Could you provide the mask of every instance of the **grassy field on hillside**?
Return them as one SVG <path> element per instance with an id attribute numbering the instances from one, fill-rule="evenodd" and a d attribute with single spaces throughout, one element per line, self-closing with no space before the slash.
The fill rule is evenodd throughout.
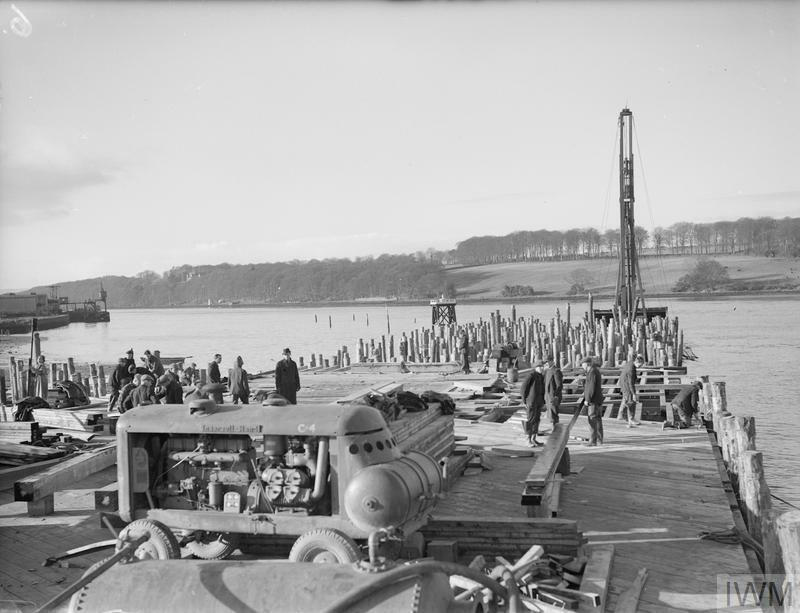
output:
<path id="1" fill-rule="evenodd" d="M 618 260 L 609 258 L 596 260 L 512 263 L 456 268 L 447 271 L 448 280 L 454 282 L 459 297 L 485 299 L 501 297 L 504 285 L 529 285 L 534 288 L 536 296 L 557 295 L 566 295 L 572 284 L 568 279 L 572 272 L 581 268 L 588 270 L 593 280 L 589 287 L 593 293 L 600 295 L 614 292 L 618 268 Z M 759 257 L 739 255 L 723 255 L 712 257 L 726 267 L 732 281 L 755 282 L 792 282 L 800 287 L 800 260 L 796 259 Z M 649 257 L 639 260 L 643 285 L 647 294 L 670 293 L 677 280 L 695 266 L 699 256 L 669 256 L 661 258 Z"/>

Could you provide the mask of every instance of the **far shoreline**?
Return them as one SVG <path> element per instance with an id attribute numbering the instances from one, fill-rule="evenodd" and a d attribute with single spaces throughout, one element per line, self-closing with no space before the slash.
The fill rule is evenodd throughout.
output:
<path id="1" fill-rule="evenodd" d="M 380 299 L 363 300 L 269 303 L 246 303 L 227 305 L 181 305 L 109 307 L 108 311 L 119 310 L 192 309 L 217 309 L 222 310 L 248 308 L 307 308 L 369 306 L 377 307 L 392 306 L 429 306 L 431 299 L 408 300 Z M 672 299 L 682 299 L 696 301 L 705 301 L 731 298 L 754 299 L 800 299 L 800 291 L 776 290 L 772 291 L 743 291 L 711 292 L 698 294 L 680 293 L 658 293 L 644 295 L 647 300 Z M 587 302 L 588 296 L 542 294 L 541 295 L 505 297 L 501 296 L 485 297 L 454 297 L 458 304 L 519 303 L 529 303 L 559 301 L 564 301 L 572 303 Z M 613 294 L 592 294 L 594 302 L 613 300 Z"/>

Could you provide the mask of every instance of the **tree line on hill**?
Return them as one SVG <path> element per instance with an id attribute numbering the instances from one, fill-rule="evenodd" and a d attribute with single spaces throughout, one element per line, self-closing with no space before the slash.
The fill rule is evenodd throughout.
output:
<path id="1" fill-rule="evenodd" d="M 474 265 L 505 262 L 580 259 L 618 256 L 619 232 L 610 230 L 602 234 L 593 228 L 564 231 L 522 231 L 503 236 L 470 237 L 450 251 L 429 250 L 406 255 L 386 255 L 348 259 L 333 259 L 238 265 L 227 264 L 174 267 L 162 274 L 146 270 L 133 277 L 115 276 L 60 283 L 60 293 L 75 302 L 98 296 L 101 281 L 112 307 L 149 307 L 233 304 L 270 304 L 360 300 L 374 298 L 415 300 L 456 295 L 456 290 L 446 273 L 446 265 Z M 652 234 L 637 226 L 635 236 L 639 252 L 663 255 L 706 255 L 729 253 L 800 256 L 800 218 L 743 218 L 733 222 L 717 222 L 706 224 L 677 223 L 667 228 L 655 228 Z M 508 297 L 533 295 L 535 287 L 507 284 L 501 294 Z M 586 280 L 570 278 L 573 293 L 585 292 Z M 680 291 L 697 286 L 694 279 L 675 289 Z M 49 287 L 41 286 L 30 290 L 39 293 L 49 293 Z"/>
<path id="2" fill-rule="evenodd" d="M 425 254 L 410 255 L 385 255 L 355 259 L 334 259 L 239 265 L 228 264 L 175 267 L 161 274 L 151 271 L 144 271 L 133 277 L 115 276 L 60 283 L 59 294 L 81 301 L 98 295 L 101 280 L 111 307 L 144 307 L 317 302 L 322 301 L 344 301 L 379 297 L 386 298 L 421 299 L 455 294 L 455 288 L 446 281 L 443 264 Z M 31 292 L 48 293 L 48 287 L 31 288 Z"/>
<path id="3" fill-rule="evenodd" d="M 668 227 L 655 227 L 652 232 L 636 225 L 634 234 L 638 253 L 644 255 L 688 255 L 737 254 L 800 257 L 800 218 L 775 219 L 770 217 L 752 218 L 747 217 L 732 221 L 721 221 L 709 223 L 678 222 Z M 456 248 L 444 256 L 448 264 L 472 265 L 525 261 L 566 260 L 605 257 L 617 257 L 619 252 L 619 229 L 608 230 L 602 233 L 594 228 L 577 228 L 564 231 L 551 230 L 518 231 L 504 236 L 476 236 L 457 243 Z"/>

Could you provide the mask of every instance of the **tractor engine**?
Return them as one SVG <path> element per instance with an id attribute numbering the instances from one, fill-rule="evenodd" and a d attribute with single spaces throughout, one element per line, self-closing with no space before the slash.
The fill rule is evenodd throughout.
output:
<path id="1" fill-rule="evenodd" d="M 264 436 L 264 468 L 261 474 L 267 498 L 273 507 L 310 508 L 316 501 L 311 498 L 317 470 L 318 443 L 314 438 L 304 437 L 290 437 L 275 435 Z"/>
<path id="2" fill-rule="evenodd" d="M 162 478 L 155 484 L 154 493 L 161 508 L 173 509 L 242 511 L 250 484 L 255 475 L 255 451 L 249 436 L 234 436 L 180 435 L 170 437 L 163 443 L 161 451 L 162 467 Z"/>
<path id="3" fill-rule="evenodd" d="M 244 511 L 259 513 L 277 510 L 310 510 L 317 506 L 324 494 L 327 477 L 327 440 L 322 443 L 315 437 L 290 437 L 279 435 L 264 435 L 264 455 L 257 460 L 250 436 L 179 435 L 170 437 L 163 443 L 161 451 L 163 478 L 158 481 L 154 489 L 160 508 L 169 509 Z M 317 474 L 321 474 L 320 487 L 315 488 Z"/>

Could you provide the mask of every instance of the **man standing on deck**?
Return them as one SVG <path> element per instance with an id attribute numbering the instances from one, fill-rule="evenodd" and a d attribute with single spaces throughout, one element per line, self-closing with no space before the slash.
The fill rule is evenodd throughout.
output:
<path id="1" fill-rule="evenodd" d="M 131 378 L 136 374 L 137 367 L 134 358 L 134 350 L 131 348 L 126 352 L 125 365 L 126 372 L 128 377 Z"/>
<path id="2" fill-rule="evenodd" d="M 221 384 L 221 376 L 219 366 L 222 360 L 221 354 L 215 354 L 214 359 L 208 366 L 208 379 L 210 384 Z M 216 403 L 219 404 L 223 403 L 223 397 L 221 389 L 216 388 L 211 392 L 211 396 Z"/>
<path id="3" fill-rule="evenodd" d="M 549 356 L 547 363 L 548 367 L 544 374 L 545 384 L 545 400 L 550 421 L 553 426 L 559 422 L 559 410 L 563 393 L 563 375 L 558 362 Z"/>
<path id="4" fill-rule="evenodd" d="M 587 406 L 587 413 L 590 430 L 590 439 L 588 443 L 589 446 L 595 446 L 603 443 L 603 431 L 602 414 L 604 397 L 602 391 L 602 377 L 598 367 L 594 364 L 594 360 L 590 357 L 587 357 L 582 360 L 582 365 L 586 373 L 586 377 L 583 397 L 582 402 Z"/>
<path id="5" fill-rule="evenodd" d="M 242 368 L 243 364 L 243 360 L 241 356 L 237 356 L 234 366 L 230 371 L 228 384 L 230 393 L 232 394 L 232 400 L 233 404 L 237 404 L 240 399 L 243 404 L 249 404 L 249 394 L 250 392 L 247 372 Z"/>
<path id="6" fill-rule="evenodd" d="M 687 428 L 691 426 L 693 415 L 698 412 L 699 392 L 703 385 L 701 381 L 697 381 L 690 387 L 683 390 L 672 400 L 670 410 L 677 410 L 681 422 L 678 428 Z"/>
<path id="7" fill-rule="evenodd" d="M 525 423 L 525 432 L 528 437 L 528 444 L 533 447 L 543 445 L 535 440 L 538 433 L 540 417 L 540 413 L 545 404 L 545 383 L 543 373 L 544 363 L 541 359 L 534 363 L 534 369 L 522 386 L 521 391 L 522 398 L 527 410 L 527 419 Z"/>
<path id="8" fill-rule="evenodd" d="M 636 387 L 636 383 L 638 376 L 638 369 L 642 367 L 644 363 L 643 357 L 637 354 L 634 359 L 630 360 L 623 365 L 620 372 L 619 385 L 622 396 L 622 401 L 620 407 L 620 417 L 627 420 L 627 427 L 638 426 L 640 423 L 635 421 L 635 412 L 637 400 Z"/>
<path id="9" fill-rule="evenodd" d="M 275 377 L 276 388 L 278 393 L 287 399 L 290 404 L 297 404 L 296 394 L 300 387 L 298 370 L 296 364 L 291 357 L 291 352 L 289 348 L 283 349 L 283 358 L 276 364 Z"/>

